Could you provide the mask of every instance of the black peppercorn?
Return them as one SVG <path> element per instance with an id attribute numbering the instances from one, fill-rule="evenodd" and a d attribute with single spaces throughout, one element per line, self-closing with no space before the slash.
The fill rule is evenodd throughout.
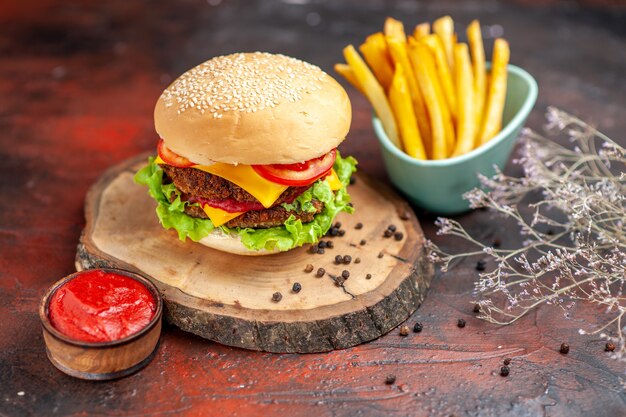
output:
<path id="1" fill-rule="evenodd" d="M 368 279 L 368 280 L 372 278 L 372 274 L 368 273 L 367 275 L 366 273 L 366 279 Z"/>
<path id="2" fill-rule="evenodd" d="M 408 211 L 406 209 L 405 212 L 404 210 L 400 216 L 400 219 L 405 221 L 410 219 L 410 215 Z"/>
<path id="3" fill-rule="evenodd" d="M 316 273 L 316 277 L 321 278 L 319 277 L 323 277 L 325 273 L 325 269 L 323 268 L 319 268 Z"/>
<path id="4" fill-rule="evenodd" d="M 334 227 L 332 227 L 329 232 L 330 235 L 333 236 L 333 237 L 338 235 L 338 229 Z"/>
<path id="5" fill-rule="evenodd" d="M 345 235 L 345 230 L 341 229 L 339 230 L 338 231 L 338 236 L 342 237 L 343 236 Z"/>
<path id="6" fill-rule="evenodd" d="M 335 285 L 338 286 L 342 286 L 344 284 L 345 280 L 343 277 L 336 277 L 335 280 Z"/>
<path id="7" fill-rule="evenodd" d="M 457 326 L 460 328 L 464 328 L 466 324 L 466 321 L 463 319 L 458 319 Z"/>
<path id="8" fill-rule="evenodd" d="M 341 264 L 343 261 L 343 257 L 340 255 L 336 255 L 335 258 L 335 263 L 337 264 Z"/>
<path id="9" fill-rule="evenodd" d="M 511 358 L 507 358 L 509 357 L 505 358 L 503 361 L 503 364 L 507 366 L 511 363 Z"/>
<path id="10" fill-rule="evenodd" d="M 416 333 L 418 333 L 422 331 L 423 330 L 423 326 L 422 323 L 418 322 L 416 322 L 413 328 L 413 331 Z"/>
<path id="11" fill-rule="evenodd" d="M 304 270 L 307 274 L 308 273 L 312 272 L 314 268 L 312 264 L 307 264 Z"/>
<path id="12" fill-rule="evenodd" d="M 384 237 L 387 238 L 391 237 L 393 234 L 393 232 L 389 230 L 385 230 L 385 232 L 383 234 Z"/>
<path id="13" fill-rule="evenodd" d="M 479 304 L 475 304 L 473 310 L 474 313 L 479 313 L 480 311 L 480 306 Z"/>
<path id="14" fill-rule="evenodd" d="M 376 257 L 380 258 L 383 258 L 384 254 L 383 252 L 379 252 L 378 256 Z"/>
<path id="15" fill-rule="evenodd" d="M 334 248 L 334 243 L 331 241 L 327 241 L 326 244 L 327 248 L 331 249 Z"/>
<path id="16" fill-rule="evenodd" d="M 500 375 L 504 377 L 508 376 L 510 372 L 510 370 L 508 366 L 502 366 L 500 370 Z"/>
<path id="17" fill-rule="evenodd" d="M 609 352 L 613 352 L 614 351 L 616 347 L 614 343 L 610 342 L 607 342 L 605 346 L 605 351 Z"/>
<path id="18" fill-rule="evenodd" d="M 313 254 L 317 253 L 318 249 L 318 246 L 319 245 L 315 244 L 313 245 L 309 248 L 309 252 Z"/>
<path id="19" fill-rule="evenodd" d="M 326 241 L 320 241 L 318 244 L 319 248 L 326 248 L 327 244 L 326 246 Z"/>
<path id="20" fill-rule="evenodd" d="M 493 243 L 492 241 L 492 246 L 495 248 L 499 248 L 501 245 L 501 241 L 498 239 L 494 239 Z"/>
<path id="21" fill-rule="evenodd" d="M 355 225 L 355 229 L 359 230 L 363 228 L 363 224 L 360 222 L 359 222 Z"/>
<path id="22" fill-rule="evenodd" d="M 391 374 L 385 378 L 385 384 L 390 385 L 394 384 L 396 381 L 396 376 Z"/>
<path id="23" fill-rule="evenodd" d="M 325 249 L 319 248 L 317 252 L 319 254 L 323 254 L 325 253 Z"/>
<path id="24" fill-rule="evenodd" d="M 274 302 L 278 302 L 282 300 L 282 294 L 280 292 L 276 292 L 272 295 L 272 299 Z"/>
<path id="25" fill-rule="evenodd" d="M 336 222 L 334 226 L 335 228 L 340 229 L 342 225 L 342 223 L 340 222 Z"/>
<path id="26" fill-rule="evenodd" d="M 359 264 L 361 261 L 362 260 L 358 257 L 356 258 L 355 258 L 354 262 L 355 264 Z"/>
<path id="27" fill-rule="evenodd" d="M 299 293 L 301 291 L 302 287 L 300 283 L 296 282 L 295 282 L 292 287 L 292 291 L 295 293 Z"/>
<path id="28" fill-rule="evenodd" d="M 347 270 L 343 270 L 341 275 L 344 279 L 348 279 L 350 276 L 350 272 Z"/>
<path id="29" fill-rule="evenodd" d="M 346 264 L 350 264 L 352 260 L 352 257 L 349 255 L 345 255 L 343 258 L 343 263 Z"/>
<path id="30" fill-rule="evenodd" d="M 387 230 L 392 231 L 390 232 L 395 232 L 396 230 L 396 226 L 392 224 L 388 226 Z"/>
<path id="31" fill-rule="evenodd" d="M 477 261 L 475 269 L 478 271 L 484 271 L 486 266 L 486 262 L 484 260 L 481 260 Z"/>
<path id="32" fill-rule="evenodd" d="M 569 353 L 569 349 L 570 349 L 569 345 L 566 343 L 562 343 L 560 347 L 560 352 L 561 354 L 565 354 Z"/>
<path id="33" fill-rule="evenodd" d="M 364 239 L 363 238 L 360 242 L 361 247 L 362 246 L 366 244 L 366 240 Z"/>
<path id="34" fill-rule="evenodd" d="M 351 176 L 349 180 L 349 184 L 352 185 L 354 185 L 356 182 L 356 178 L 352 176 Z"/>
<path id="35" fill-rule="evenodd" d="M 394 235 L 394 239 L 397 241 L 401 241 L 403 238 L 404 237 L 402 232 L 395 232 Z"/>
<path id="36" fill-rule="evenodd" d="M 399 335 L 400 334 L 402 336 L 408 336 L 409 332 L 409 327 L 406 325 L 404 325 L 400 327 Z"/>

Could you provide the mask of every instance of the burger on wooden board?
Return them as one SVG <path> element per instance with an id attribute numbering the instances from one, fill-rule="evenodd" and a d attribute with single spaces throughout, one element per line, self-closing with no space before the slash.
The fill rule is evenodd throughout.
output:
<path id="1" fill-rule="evenodd" d="M 148 186 L 149 193 L 158 203 L 156 211 L 163 227 L 176 229 L 181 240 L 190 239 L 216 249 L 237 254 L 260 255 L 289 250 L 304 244 L 316 242 L 329 230 L 337 213 L 353 211 L 346 188 L 356 165 L 354 158 L 341 156 L 336 149 L 348 133 L 351 121 L 351 105 L 346 92 L 335 80 L 316 66 L 284 55 L 255 52 L 215 57 L 184 73 L 164 91 L 157 102 L 154 114 L 156 130 L 161 138 L 157 145 L 158 156 L 149 158 L 149 163 L 136 174 L 135 182 Z"/>

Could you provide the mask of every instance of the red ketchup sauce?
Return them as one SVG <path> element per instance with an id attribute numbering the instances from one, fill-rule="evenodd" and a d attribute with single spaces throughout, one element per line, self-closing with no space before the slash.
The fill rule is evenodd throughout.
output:
<path id="1" fill-rule="evenodd" d="M 157 303 L 149 289 L 140 282 L 124 275 L 98 270 L 87 270 L 64 284 L 55 291 L 49 303 L 49 316 L 52 326 L 63 334 L 73 339 L 86 342 L 103 342 L 119 340 L 135 333 L 147 326 L 156 313 Z"/>

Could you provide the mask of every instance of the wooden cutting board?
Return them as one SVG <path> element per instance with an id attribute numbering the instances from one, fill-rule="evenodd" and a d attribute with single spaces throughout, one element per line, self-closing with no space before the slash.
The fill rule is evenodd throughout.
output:
<path id="1" fill-rule="evenodd" d="M 272 352 L 319 352 L 350 347 L 379 337 L 405 321 L 422 302 L 433 274 L 432 267 L 425 258 L 423 233 L 415 216 L 407 203 L 386 187 L 359 173 L 349 189 L 356 211 L 351 215 L 343 213 L 337 217 L 346 235 L 324 238 L 333 242 L 334 248 L 325 250 L 325 254 L 311 254 L 308 245 L 285 253 L 255 257 L 234 255 L 214 250 L 191 241 L 181 242 L 174 231 L 161 228 L 155 213 L 156 202 L 148 196 L 146 188 L 133 182 L 133 174 L 147 162 L 147 153 L 128 160 L 110 169 L 92 187 L 87 195 L 85 208 L 86 224 L 77 249 L 76 266 L 78 270 L 99 267 L 116 267 L 139 273 L 152 280 L 160 290 L 166 306 L 166 318 L 181 329 L 226 345 Z M 383 233 L 391 223 L 404 235 L 401 240 L 383 237 Z M 335 255 L 352 256 L 351 264 L 335 264 Z M 340 286 L 336 281 L 344 269 L 350 272 L 349 278 Z M 291 290 L 295 281 L 301 284 L 301 291 L 296 293 Z M 324 268 L 326 272 L 322 278 L 316 277 L 317 268 Z M 278 303 L 271 298 L 276 291 L 283 295 Z M 307 264 L 314 265 L 313 273 L 304 272 Z"/>

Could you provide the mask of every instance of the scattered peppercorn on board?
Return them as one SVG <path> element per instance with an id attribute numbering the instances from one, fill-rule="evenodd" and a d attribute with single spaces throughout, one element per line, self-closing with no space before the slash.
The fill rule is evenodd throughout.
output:
<path id="1" fill-rule="evenodd" d="M 372 340 L 388 332 L 407 319 L 423 300 L 433 274 L 432 267 L 426 260 L 423 247 L 424 239 L 419 223 L 407 203 L 387 188 L 358 173 L 350 191 L 356 211 L 352 215 L 341 213 L 334 227 L 320 245 L 304 247 L 270 256 L 246 257 L 220 252 L 190 241 L 181 242 L 174 231 L 163 230 L 154 214 L 155 203 L 132 179 L 135 171 L 146 161 L 148 155 L 140 155 L 110 169 L 90 188 L 85 205 L 86 225 L 78 245 L 76 264 L 78 270 L 106 266 L 126 269 L 146 276 L 156 284 L 164 298 L 167 319 L 181 329 L 226 345 L 272 352 L 319 352 L 350 347 Z"/>

